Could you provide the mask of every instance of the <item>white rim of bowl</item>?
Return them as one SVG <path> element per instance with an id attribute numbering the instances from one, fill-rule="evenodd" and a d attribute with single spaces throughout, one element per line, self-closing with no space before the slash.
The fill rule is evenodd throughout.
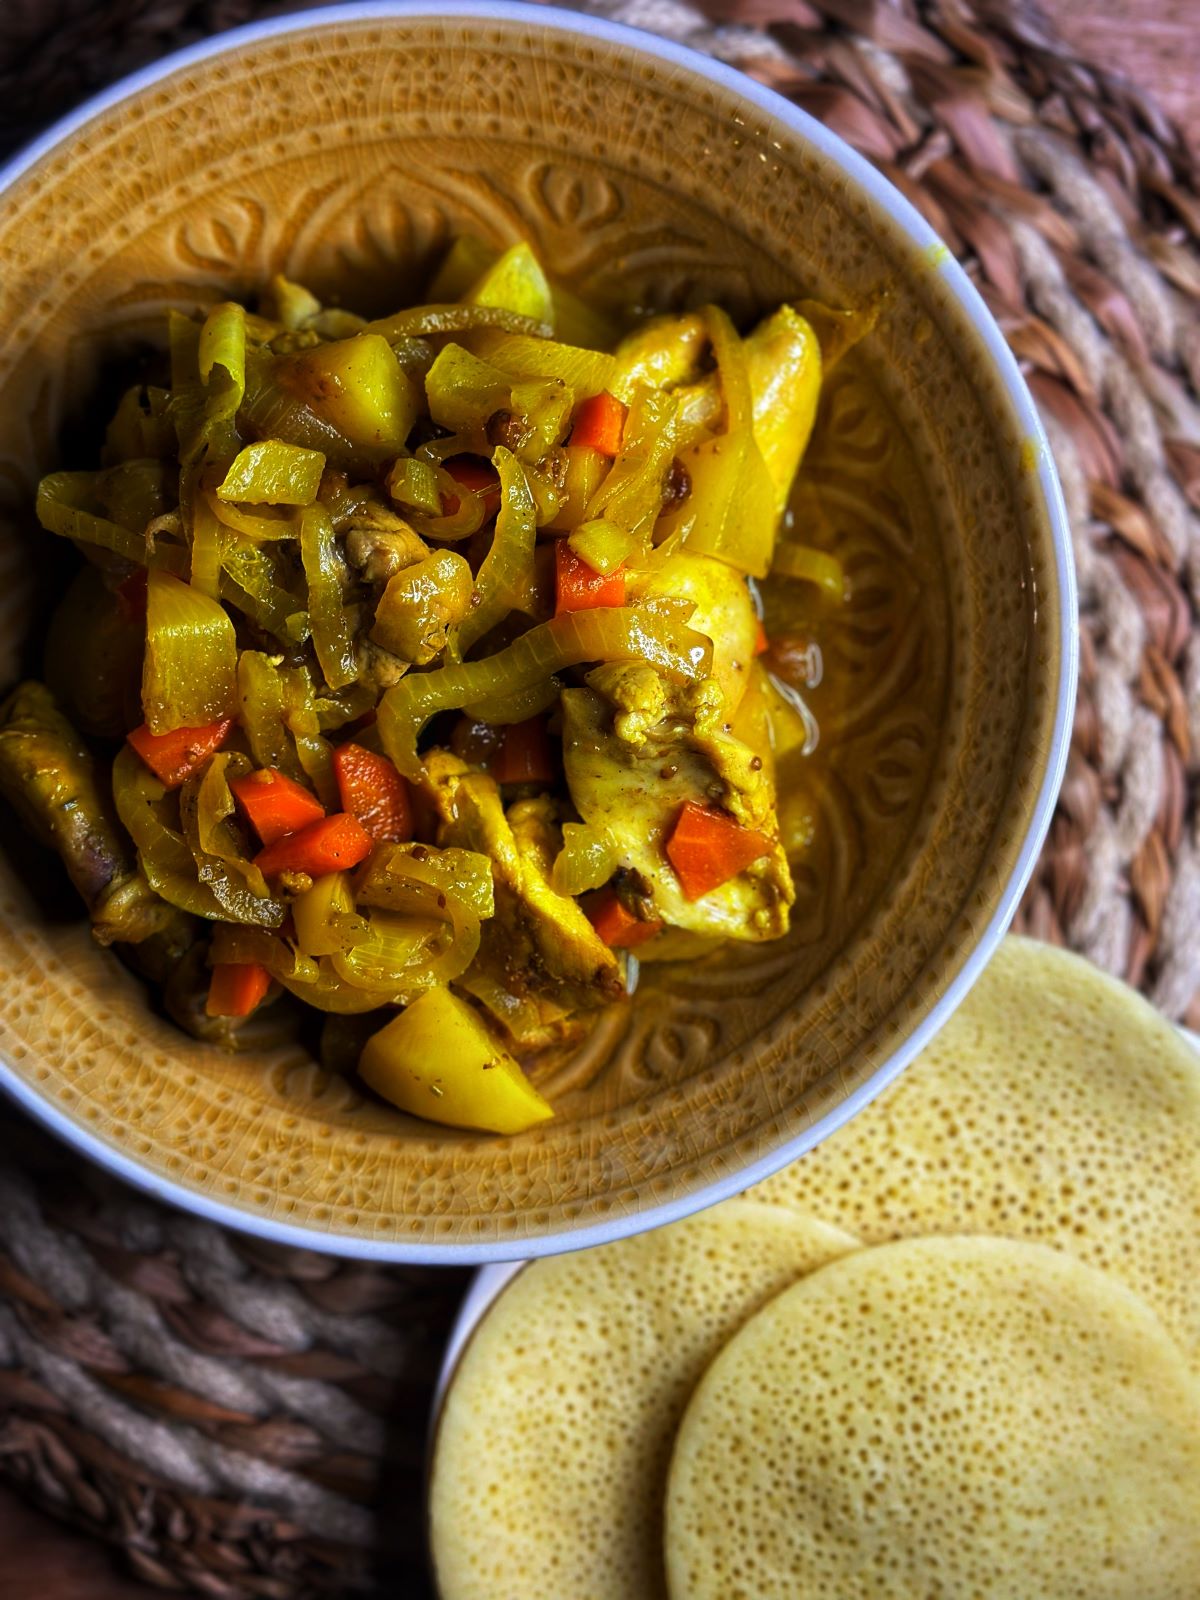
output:
<path id="1" fill-rule="evenodd" d="M 977 979 L 1012 920 L 1047 833 L 1066 766 L 1078 671 L 1077 596 L 1069 524 L 1048 440 L 1015 359 L 976 289 L 935 232 L 908 201 L 859 154 L 815 119 L 735 69 L 669 40 L 593 16 L 509 0 L 360 0 L 252 23 L 173 53 L 110 86 L 61 119 L 0 168 L 0 197 L 31 166 L 98 115 L 183 69 L 266 39 L 375 20 L 469 18 L 483 23 L 502 21 L 604 41 L 686 70 L 762 111 L 811 144 L 861 188 L 923 251 L 967 315 L 997 370 L 1020 428 L 1036 447 L 1037 478 L 1052 537 L 1060 596 L 1060 678 L 1048 764 L 1015 868 L 991 917 L 959 972 L 904 1043 L 838 1107 L 768 1155 L 683 1197 L 577 1229 L 522 1240 L 441 1244 L 376 1240 L 293 1225 L 225 1204 L 151 1172 L 52 1106 L 0 1058 L 0 1087 L 54 1134 L 145 1193 L 212 1221 L 261 1238 L 351 1258 L 433 1265 L 465 1265 L 530 1259 L 607 1242 L 681 1219 L 739 1193 L 793 1161 L 841 1126 L 888 1086 L 944 1025 Z"/>

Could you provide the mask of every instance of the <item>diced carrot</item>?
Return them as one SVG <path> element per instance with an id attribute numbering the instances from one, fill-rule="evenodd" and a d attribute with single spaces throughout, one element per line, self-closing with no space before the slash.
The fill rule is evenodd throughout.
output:
<path id="1" fill-rule="evenodd" d="M 454 480 L 467 490 L 476 494 L 483 500 L 486 514 L 491 517 L 499 509 L 500 487 L 498 475 L 490 464 L 472 456 L 459 456 L 444 462 L 445 469 Z M 458 511 L 461 501 L 451 493 L 443 496 L 442 515 L 451 516 Z"/>
<path id="2" fill-rule="evenodd" d="M 666 846 L 666 853 L 688 900 L 696 900 L 734 877 L 746 867 L 772 850 L 774 842 L 764 833 L 742 827 L 724 812 L 688 801 L 683 805 Z"/>
<path id="3" fill-rule="evenodd" d="M 576 409 L 570 440 L 571 445 L 592 448 L 610 457 L 615 457 L 620 451 L 628 408 L 610 393 L 606 391 L 582 401 Z"/>
<path id="4" fill-rule="evenodd" d="M 131 622 L 140 622 L 145 620 L 147 612 L 147 574 L 145 568 L 139 568 L 127 577 L 116 587 L 115 594 L 119 607 L 125 620 Z"/>
<path id="5" fill-rule="evenodd" d="M 343 812 L 324 817 L 266 846 L 254 859 L 254 863 L 266 877 L 272 877 L 284 872 L 303 873 L 315 879 L 329 872 L 349 870 L 363 860 L 373 847 L 371 837 L 355 818 Z"/>
<path id="6" fill-rule="evenodd" d="M 333 763 L 343 809 L 357 820 L 372 839 L 378 841 L 409 841 L 412 837 L 412 811 L 408 785 L 389 759 L 350 741 L 334 750 Z"/>
<path id="7" fill-rule="evenodd" d="M 625 572 L 623 566 L 607 576 L 598 573 L 572 551 L 566 538 L 556 540 L 556 614 L 601 607 L 619 607 L 625 603 Z"/>
<path id="8" fill-rule="evenodd" d="M 769 648 L 770 643 L 761 619 L 757 623 L 754 653 L 756 657 L 765 653 Z"/>
<path id="9" fill-rule="evenodd" d="M 269 846 L 325 816 L 325 809 L 316 797 L 299 783 L 274 769 L 261 769 L 230 781 L 230 788 L 264 846 Z"/>
<path id="10" fill-rule="evenodd" d="M 504 727 L 499 747 L 489 761 L 489 771 L 498 783 L 551 783 L 557 775 L 558 764 L 547 729 L 545 717 L 539 716 Z"/>
<path id="11" fill-rule="evenodd" d="M 662 929 L 661 919 L 642 920 L 626 908 L 612 889 L 604 889 L 589 898 L 584 907 L 587 916 L 598 936 L 609 948 L 626 949 L 635 948 L 652 938 Z"/>
<path id="12" fill-rule="evenodd" d="M 145 724 L 127 734 L 127 741 L 145 764 L 167 789 L 174 789 L 199 770 L 222 744 L 233 724 L 229 718 L 215 723 L 199 727 L 182 727 L 160 735 L 153 734 Z"/>
<path id="13" fill-rule="evenodd" d="M 261 1003 L 270 986 L 270 975 L 265 967 L 256 963 L 218 963 L 213 966 L 205 1012 L 210 1016 L 233 1017 L 238 1018 L 247 1016 Z"/>

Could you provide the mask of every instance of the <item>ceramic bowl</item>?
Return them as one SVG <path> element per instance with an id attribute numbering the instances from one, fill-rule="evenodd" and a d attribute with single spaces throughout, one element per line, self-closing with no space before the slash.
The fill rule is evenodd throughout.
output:
<path id="1" fill-rule="evenodd" d="M 555 1121 L 510 1141 L 452 1132 L 408 1120 L 323 1072 L 300 1047 L 233 1059 L 188 1041 L 150 1009 L 144 992 L 35 866 L 36 850 L 10 829 L 0 866 L 0 1074 L 26 1108 L 104 1165 L 195 1212 L 274 1238 L 364 1256 L 437 1262 L 503 1259 L 577 1247 L 670 1220 L 730 1194 L 802 1153 L 884 1086 L 949 1015 L 1008 923 L 1047 826 L 1065 754 L 1074 681 L 1074 601 L 1067 529 L 1044 437 L 1012 358 L 974 290 L 916 213 L 867 165 L 817 123 L 729 69 L 660 40 L 583 16 L 474 0 L 470 4 L 347 6 L 262 24 L 177 55 L 126 81 L 59 125 L 0 174 L 1 681 L 36 668 L 43 609 L 63 570 L 61 545 L 36 530 L 31 509 L 38 474 L 64 461 L 104 365 L 160 338 L 165 310 L 248 296 L 277 269 L 370 313 L 407 304 L 446 245 L 463 231 L 503 244 L 528 236 L 561 279 L 609 306 L 667 307 L 717 300 L 740 319 L 801 293 L 847 307 L 886 295 L 877 331 L 831 387 L 809 461 L 833 508 L 829 537 L 853 571 L 855 597 L 824 643 L 826 682 L 840 685 L 811 771 L 817 834 L 788 940 L 676 969 L 646 967 L 634 1002 L 603 1019 L 583 1047 L 536 1068 L 559 1110 Z M 862 400 L 882 393 L 898 426 L 879 432 Z"/>

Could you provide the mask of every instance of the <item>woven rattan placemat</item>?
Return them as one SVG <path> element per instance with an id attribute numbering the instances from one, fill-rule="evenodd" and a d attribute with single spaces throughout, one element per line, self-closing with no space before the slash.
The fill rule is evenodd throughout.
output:
<path id="1" fill-rule="evenodd" d="M 594 0 L 586 8 L 668 35 L 744 68 L 826 122 L 878 165 L 917 204 L 962 260 L 1004 329 L 1028 376 L 1055 448 L 1072 523 L 1083 605 L 1083 671 L 1070 767 L 1051 837 L 1020 915 L 1027 930 L 1070 945 L 1142 988 L 1169 1016 L 1200 1025 L 1200 843 L 1194 799 L 1200 736 L 1200 521 L 1200 275 L 1198 170 L 1180 135 L 1140 91 L 1076 59 L 1021 0 L 708 0 L 703 13 L 679 0 Z M 217 1597 L 340 1595 L 370 1590 L 422 1597 L 421 1464 L 430 1388 L 463 1275 L 382 1269 L 264 1247 L 142 1200 L 98 1175 L 11 1116 L 0 1134 L 0 1472 L 40 1503 L 122 1549 L 133 1569 L 152 1582 Z M 290 7 L 237 0 L 4 0 L 0 8 L 0 149 L 8 149 L 99 85 L 189 39 Z"/>

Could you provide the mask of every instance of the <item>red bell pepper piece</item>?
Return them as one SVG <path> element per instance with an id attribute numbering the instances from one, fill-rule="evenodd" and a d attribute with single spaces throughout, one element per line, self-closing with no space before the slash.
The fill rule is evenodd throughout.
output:
<path id="1" fill-rule="evenodd" d="M 597 572 L 571 550 L 566 537 L 556 540 L 556 614 L 602 607 L 619 607 L 625 602 L 625 574 L 623 566 L 607 576 Z"/>
<path id="2" fill-rule="evenodd" d="M 537 716 L 526 721 L 505 726 L 499 747 L 488 763 L 490 774 L 498 783 L 551 783 L 557 775 L 558 765 L 544 716 Z"/>
<path id="3" fill-rule="evenodd" d="M 153 734 L 145 724 L 130 732 L 126 740 L 146 765 L 167 789 L 175 789 L 200 769 L 222 744 L 233 724 L 229 718 L 201 727 L 182 727 L 160 735 Z"/>
<path id="4" fill-rule="evenodd" d="M 265 847 L 292 834 L 325 815 L 325 809 L 319 800 L 299 783 L 274 769 L 261 769 L 230 781 L 230 788 Z"/>
<path id="5" fill-rule="evenodd" d="M 333 764 L 343 809 L 358 821 L 373 840 L 399 842 L 413 839 L 413 817 L 408 785 L 389 759 L 349 741 L 333 751 Z"/>
<path id="6" fill-rule="evenodd" d="M 459 456 L 444 462 L 445 469 L 453 479 L 465 489 L 476 494 L 483 500 L 486 516 L 493 516 L 499 508 L 501 490 L 498 475 L 490 464 L 471 456 Z M 454 494 L 444 494 L 442 510 L 444 516 L 453 516 L 462 504 Z"/>
<path id="7" fill-rule="evenodd" d="M 348 870 L 359 864 L 372 849 L 372 838 L 355 818 L 343 812 L 324 817 L 266 846 L 254 859 L 254 864 L 269 878 L 285 872 L 302 873 L 315 879 L 331 872 Z"/>
<path id="8" fill-rule="evenodd" d="M 265 967 L 256 963 L 218 963 L 213 966 L 206 1006 L 207 1015 L 238 1018 L 247 1016 L 261 1003 L 270 986 L 270 975 Z"/>
<path id="9" fill-rule="evenodd" d="M 610 393 L 606 391 L 580 402 L 576 409 L 570 442 L 573 446 L 582 446 L 594 449 L 610 457 L 615 457 L 620 451 L 628 408 Z"/>
<path id="10" fill-rule="evenodd" d="M 663 927 L 660 919 L 642 920 L 626 908 L 612 889 L 602 889 L 588 899 L 584 906 L 585 912 L 596 933 L 609 948 L 633 949 L 654 937 Z"/>
<path id="11" fill-rule="evenodd" d="M 767 835 L 741 826 L 725 813 L 715 808 L 701 806 L 689 801 L 683 805 L 666 845 L 666 853 L 688 900 L 695 900 L 726 882 L 752 863 L 771 851 L 774 843 Z"/>

